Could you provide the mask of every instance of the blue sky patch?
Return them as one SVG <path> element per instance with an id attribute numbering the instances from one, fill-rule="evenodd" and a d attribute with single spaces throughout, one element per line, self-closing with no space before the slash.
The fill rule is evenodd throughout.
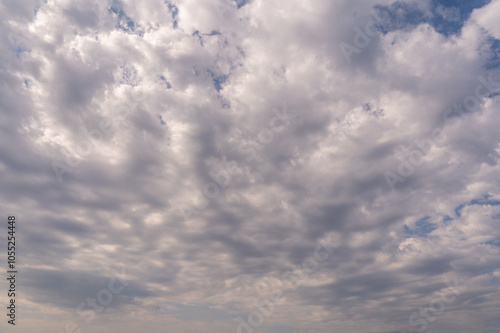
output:
<path id="1" fill-rule="evenodd" d="M 419 10 L 415 4 L 400 2 L 398 1 L 388 6 L 377 5 L 374 8 L 377 13 L 385 22 L 380 25 L 379 27 L 384 34 L 391 31 L 400 30 L 414 27 L 419 24 L 425 22 L 425 14 Z"/>
<path id="2" fill-rule="evenodd" d="M 162 126 L 166 125 L 166 123 L 163 119 L 162 115 L 158 115 L 159 120 L 160 118 L 160 123 Z"/>
<path id="3" fill-rule="evenodd" d="M 223 85 L 226 81 L 228 77 L 227 75 L 216 75 L 215 73 L 211 72 L 210 71 L 214 85 L 214 86 L 218 93 L 219 92 L 223 89 Z"/>
<path id="4" fill-rule="evenodd" d="M 250 0 L 236 0 L 237 8 L 239 9 L 244 6 L 250 2 Z"/>
<path id="5" fill-rule="evenodd" d="M 486 245 L 492 245 L 490 246 L 500 247 L 500 240 L 493 240 L 485 242 Z"/>
<path id="6" fill-rule="evenodd" d="M 459 217 L 461 216 L 461 211 L 465 206 L 478 205 L 491 205 L 493 206 L 500 205 L 500 201 L 496 200 L 490 200 L 488 199 L 492 197 L 492 195 L 487 194 L 483 196 L 483 198 L 471 200 L 469 203 L 465 203 L 458 206 L 455 210 L 456 215 Z"/>
<path id="7" fill-rule="evenodd" d="M 454 34 L 458 34 L 461 30 L 465 22 L 469 19 L 470 15 L 474 9 L 483 7 L 484 6 L 491 2 L 491 0 L 474 0 L 470 1 L 448 0 L 433 0 L 433 11 L 435 15 L 429 22 L 437 31 L 447 36 Z"/>
<path id="8" fill-rule="evenodd" d="M 487 5 L 492 0 L 455 1 L 449 0 L 434 0 L 432 3 L 432 16 L 428 16 L 418 8 L 415 4 L 397 1 L 390 5 L 386 6 L 374 6 L 375 10 L 383 17 L 386 16 L 389 18 L 387 23 L 381 25 L 380 27 L 383 33 L 396 30 L 401 30 L 411 28 L 423 23 L 428 23 L 438 32 L 446 36 L 459 34 L 464 24 L 468 19 L 473 10 Z"/>
<path id="9" fill-rule="evenodd" d="M 425 217 L 416 222 L 416 225 L 414 230 L 410 229 L 405 223 L 404 227 L 405 233 L 408 235 L 414 235 L 422 237 L 427 237 L 427 235 L 437 228 L 437 225 L 429 222 L 430 217 L 429 216 L 425 216 Z"/>
<path id="10" fill-rule="evenodd" d="M 496 69 L 500 67 L 500 40 L 494 38 L 490 38 L 491 45 L 490 48 L 491 55 L 487 65 L 486 64 L 486 69 Z"/>
<path id="11" fill-rule="evenodd" d="M 161 75 L 160 74 L 159 79 L 167 88 L 167 89 L 171 89 L 172 87 L 171 83 L 168 81 L 167 80 L 164 76 L 165 75 Z"/>
<path id="12" fill-rule="evenodd" d="M 173 4 L 169 2 L 167 2 L 167 5 L 172 17 L 173 23 L 173 27 L 175 30 L 178 26 L 178 14 L 179 12 L 178 7 Z"/>
<path id="13" fill-rule="evenodd" d="M 447 224 L 454 219 L 452 218 L 448 215 L 447 215 L 443 217 L 443 221 L 446 225 Z"/>
<path id="14" fill-rule="evenodd" d="M 117 20 L 116 28 L 126 32 L 135 32 L 136 28 L 135 23 L 130 17 L 128 17 L 119 4 L 115 1 L 114 1 L 112 6 L 110 7 L 108 11 L 116 16 Z"/>

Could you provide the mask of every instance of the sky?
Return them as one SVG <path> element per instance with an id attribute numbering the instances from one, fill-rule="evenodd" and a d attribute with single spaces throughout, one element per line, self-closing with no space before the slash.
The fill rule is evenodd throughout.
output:
<path id="1" fill-rule="evenodd" d="M 280 0 L 90 0 L 85 2 L 61 0 L 0 1 L 0 217 L 3 221 L 0 244 L 7 249 L 7 216 L 16 216 L 17 262 L 16 326 L 7 322 L 8 279 L 0 283 L 3 308 L 0 332 L 75 333 L 125 333 L 148 332 L 197 333 L 401 333 L 500 332 L 500 115 L 500 0 L 447 1 L 443 0 Z M 5 250 L 2 268 L 8 267 Z"/>

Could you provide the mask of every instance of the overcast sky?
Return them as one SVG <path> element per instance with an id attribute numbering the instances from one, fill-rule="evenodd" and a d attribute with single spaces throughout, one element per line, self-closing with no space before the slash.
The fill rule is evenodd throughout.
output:
<path id="1" fill-rule="evenodd" d="M 8 325 L 3 308 L 0 332 L 73 333 L 126 333 L 149 332 L 196 333 L 301 333 L 500 332 L 500 113 L 500 1 L 402 0 L 119 0 L 68 1 L 64 0 L 4 0 L 0 2 L 0 220 L 16 215 L 19 266 L 16 326 Z M 2 304 L 7 304 L 7 281 L 2 278 Z M 4 222 L 0 243 L 5 250 L 7 231 Z"/>

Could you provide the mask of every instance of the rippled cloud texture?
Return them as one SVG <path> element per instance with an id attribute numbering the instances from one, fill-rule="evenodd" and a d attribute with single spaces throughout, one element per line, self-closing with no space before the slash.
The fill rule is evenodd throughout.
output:
<path id="1" fill-rule="evenodd" d="M 47 333 L 62 332 L 128 333 L 145 332 L 204 333 L 299 333 L 500 332 L 500 167 L 500 1 L 278 0 L 168 0 L 124 1 L 4 0 L 0 6 L 0 125 L 1 219 L 17 215 L 20 267 L 17 326 L 9 328 L 4 315 L 0 325 L 2 331 Z"/>

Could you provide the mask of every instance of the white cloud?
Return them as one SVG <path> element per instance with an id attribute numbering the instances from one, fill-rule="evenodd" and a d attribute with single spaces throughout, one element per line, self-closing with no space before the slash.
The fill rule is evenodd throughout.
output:
<path id="1" fill-rule="evenodd" d="M 497 19 L 497 15 L 500 10 L 500 1 L 494 0 L 485 6 L 475 10 L 472 15 L 472 19 L 476 21 L 482 27 L 487 30 L 490 35 L 497 39 L 500 39 L 500 24 Z"/>

